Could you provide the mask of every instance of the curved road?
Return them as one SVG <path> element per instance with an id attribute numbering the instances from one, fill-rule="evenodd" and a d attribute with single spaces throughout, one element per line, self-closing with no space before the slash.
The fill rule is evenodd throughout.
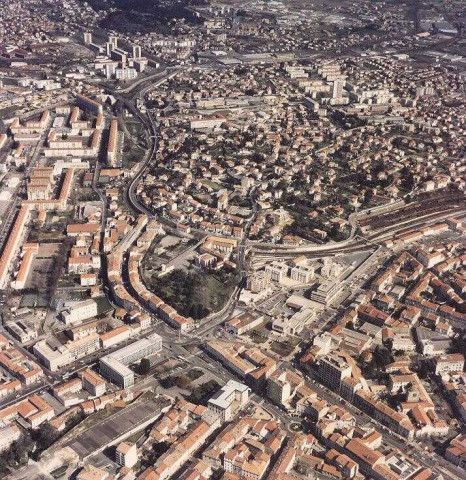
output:
<path id="1" fill-rule="evenodd" d="M 155 159 L 157 147 L 156 132 L 156 124 L 149 109 L 147 112 L 147 119 L 142 116 L 136 109 L 132 109 L 139 119 L 149 132 L 151 141 L 151 146 L 136 173 L 128 186 L 127 193 L 127 198 L 130 205 L 136 212 L 145 214 L 152 218 L 153 214 L 138 200 L 136 193 L 136 189 L 143 174 L 148 165 Z M 148 86 L 139 92 L 138 95 L 140 101 L 144 102 L 147 94 L 150 90 L 160 85 L 169 79 L 173 78 L 178 72 L 177 70 L 166 75 L 155 83 Z M 147 81 L 150 80 L 150 77 L 143 80 Z M 127 101 L 123 100 L 127 105 Z"/>

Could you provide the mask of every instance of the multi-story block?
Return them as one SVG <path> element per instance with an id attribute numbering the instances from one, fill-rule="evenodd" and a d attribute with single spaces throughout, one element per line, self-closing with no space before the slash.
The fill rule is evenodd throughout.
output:
<path id="1" fill-rule="evenodd" d="M 462 372 L 464 368 L 464 356 L 461 354 L 452 354 L 448 355 L 443 355 L 437 358 L 435 370 L 435 375 L 442 375 L 446 373 L 453 372 Z"/>
<path id="2" fill-rule="evenodd" d="M 352 370 L 351 364 L 350 366 L 344 357 L 337 355 L 331 354 L 321 360 L 319 366 L 319 375 L 323 382 L 333 390 L 339 390 L 342 380 L 351 376 Z"/>
<path id="3" fill-rule="evenodd" d="M 230 380 L 223 388 L 208 400 L 208 408 L 214 412 L 218 413 L 223 421 L 229 421 L 237 412 L 237 411 L 247 403 L 249 396 L 250 389 L 245 385 L 235 381 Z"/>

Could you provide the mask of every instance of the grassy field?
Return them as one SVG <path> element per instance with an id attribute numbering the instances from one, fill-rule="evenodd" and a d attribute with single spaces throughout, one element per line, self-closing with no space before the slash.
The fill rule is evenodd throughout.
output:
<path id="1" fill-rule="evenodd" d="M 267 335 L 263 334 L 265 333 L 257 330 L 252 330 L 248 332 L 248 335 L 254 343 L 258 344 L 265 343 L 267 340 Z"/>
<path id="2" fill-rule="evenodd" d="M 109 311 L 113 309 L 112 305 L 109 303 L 106 297 L 99 297 L 95 299 L 96 303 L 97 303 L 98 315 L 100 315 Z"/>

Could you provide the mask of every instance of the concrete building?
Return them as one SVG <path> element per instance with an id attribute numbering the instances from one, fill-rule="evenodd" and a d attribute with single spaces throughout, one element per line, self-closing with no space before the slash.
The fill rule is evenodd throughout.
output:
<path id="1" fill-rule="evenodd" d="M 138 74 L 137 73 L 136 69 L 127 67 L 122 67 L 124 68 L 116 68 L 115 71 L 115 78 L 119 80 L 131 80 L 136 79 Z"/>
<path id="2" fill-rule="evenodd" d="M 6 323 L 5 326 L 9 333 L 17 340 L 22 344 L 27 343 L 37 338 L 38 334 L 37 330 L 30 325 L 24 321 L 18 320 L 19 321 L 14 321 Z"/>
<path id="3" fill-rule="evenodd" d="M 39 243 L 26 243 L 22 245 L 23 256 L 20 268 L 16 276 L 15 281 L 11 282 L 11 287 L 15 289 L 24 289 L 32 264 L 34 258 L 37 254 L 39 250 Z"/>
<path id="4" fill-rule="evenodd" d="M 310 282 L 314 275 L 314 270 L 312 267 L 308 266 L 299 265 L 292 268 L 291 269 L 290 276 L 292 280 L 305 284 Z"/>
<path id="5" fill-rule="evenodd" d="M 134 384 L 134 372 L 127 366 L 162 350 L 162 339 L 159 335 L 154 333 L 146 338 L 141 339 L 110 354 L 100 359 L 99 369 L 102 375 L 123 388 L 126 388 Z"/>
<path id="6" fill-rule="evenodd" d="M 76 480 L 107 480 L 111 478 L 109 473 L 105 470 L 96 467 L 90 464 L 86 464 L 82 470 L 76 475 Z"/>
<path id="7" fill-rule="evenodd" d="M 90 393 L 94 396 L 100 396 L 104 394 L 106 390 L 106 383 L 104 379 L 92 370 L 89 367 L 80 374 L 82 382 L 83 387 Z"/>
<path id="8" fill-rule="evenodd" d="M 89 299 L 84 301 L 75 303 L 65 311 L 61 313 L 62 319 L 65 324 L 69 325 L 89 319 L 95 317 L 98 313 L 97 303 L 93 299 Z"/>
<path id="9" fill-rule="evenodd" d="M 62 367 L 72 362 L 70 353 L 65 346 L 61 345 L 57 347 L 51 345 L 45 340 L 41 341 L 36 343 L 33 348 L 33 352 L 37 359 L 47 368 L 52 371 L 55 371 Z"/>
<path id="10" fill-rule="evenodd" d="M 6 287 L 12 262 L 22 241 L 25 234 L 25 229 L 30 217 L 30 210 L 29 206 L 23 205 L 18 214 L 11 230 L 6 244 L 0 257 L 0 289 L 4 289 Z"/>
<path id="11" fill-rule="evenodd" d="M 20 438 L 21 432 L 17 425 L 5 426 L 7 427 L 0 428 L 0 452 L 8 450 L 12 443 L 16 441 Z"/>
<path id="12" fill-rule="evenodd" d="M 304 385 L 304 380 L 302 376 L 289 370 L 276 370 L 267 381 L 267 396 L 276 404 L 280 406 L 286 406 L 294 396 L 298 388 Z"/>
<path id="13" fill-rule="evenodd" d="M 118 137 L 118 122 L 115 117 L 111 122 L 109 134 L 108 146 L 107 149 L 107 161 L 108 165 L 114 167 L 116 164 L 117 155 Z"/>
<path id="14" fill-rule="evenodd" d="M 103 112 L 103 105 L 100 103 L 83 95 L 77 95 L 76 98 L 76 104 L 81 108 L 84 110 L 87 110 L 97 114 L 102 114 Z"/>
<path id="15" fill-rule="evenodd" d="M 329 355 L 320 361 L 319 368 L 319 375 L 324 383 L 329 386 L 332 390 L 336 391 L 339 390 L 342 380 L 351 376 L 352 368 L 342 356 L 334 355 Z"/>
<path id="16" fill-rule="evenodd" d="M 134 466 L 138 461 L 137 448 L 136 444 L 130 444 L 126 442 L 121 442 L 117 447 L 115 453 L 115 458 L 117 463 L 121 466 L 130 468 Z"/>
<path id="17" fill-rule="evenodd" d="M 341 99 L 343 95 L 343 91 L 344 85 L 345 84 L 344 80 L 338 79 L 337 79 L 333 82 L 332 93 L 332 98 L 335 99 Z"/>
<path id="18" fill-rule="evenodd" d="M 455 372 L 462 372 L 464 368 L 464 356 L 461 354 L 451 354 L 449 355 L 443 355 L 437 358 L 436 362 L 435 373 L 437 375 L 442 375 L 446 373 Z"/>
<path id="19" fill-rule="evenodd" d="M 36 394 L 34 394 L 10 406 L 0 410 L 0 424 L 7 426 L 9 426 L 16 420 L 27 423 L 29 427 L 34 429 L 40 426 L 40 424 L 54 417 L 55 413 L 54 408 Z M 14 436 L 16 432 L 10 432 L 10 435 Z"/>
<path id="20" fill-rule="evenodd" d="M 33 352 L 40 362 L 50 370 L 55 371 L 84 356 L 93 353 L 98 350 L 100 346 L 99 341 L 99 335 L 95 333 L 74 341 L 70 341 L 63 345 L 62 344 L 54 343 L 43 340 L 36 343 L 33 348 Z"/>
<path id="21" fill-rule="evenodd" d="M 267 290 L 270 286 L 270 273 L 266 271 L 259 271 L 252 274 L 248 276 L 247 281 L 247 289 L 251 291 L 251 293 L 256 294 L 262 293 Z"/>
<path id="22" fill-rule="evenodd" d="M 290 317 L 283 316 L 277 318 L 273 320 L 272 325 L 272 330 L 280 334 L 293 335 L 299 334 L 308 323 L 315 318 L 315 311 L 308 308 L 304 308 L 294 314 Z"/>
<path id="23" fill-rule="evenodd" d="M 223 421 L 229 421 L 247 402 L 249 398 L 250 388 L 245 385 L 235 381 L 230 380 L 223 388 L 208 400 L 208 408 L 214 412 L 219 414 Z"/>
<path id="24" fill-rule="evenodd" d="M 132 50 L 132 55 L 134 59 L 138 59 L 142 57 L 142 51 L 140 46 L 138 45 L 133 45 Z"/>
<path id="25" fill-rule="evenodd" d="M 261 324 L 264 320 L 264 315 L 256 313 L 243 312 L 227 321 L 225 325 L 226 329 L 237 335 L 240 335 L 252 329 Z"/>
<path id="26" fill-rule="evenodd" d="M 109 40 L 108 43 L 114 48 L 112 49 L 118 48 L 118 37 L 114 36 L 109 36 Z"/>
<path id="27" fill-rule="evenodd" d="M 278 283 L 282 282 L 283 278 L 287 276 L 289 269 L 288 265 L 286 263 L 274 261 L 269 265 L 266 266 L 265 270 L 271 280 Z"/>
<path id="28" fill-rule="evenodd" d="M 80 275 L 80 285 L 83 286 L 95 286 L 97 283 L 97 279 L 96 275 L 92 273 L 88 274 L 84 273 Z"/>
<path id="29" fill-rule="evenodd" d="M 118 65 L 118 63 L 116 62 L 107 62 L 105 65 L 105 77 L 109 79 L 114 77 L 116 73 L 116 69 Z"/>
<path id="30" fill-rule="evenodd" d="M 445 453 L 445 458 L 454 464 L 461 468 L 466 469 L 466 434 L 461 434 L 454 438 L 451 442 Z"/>
<path id="31" fill-rule="evenodd" d="M 127 325 L 122 325 L 122 326 L 100 335 L 100 340 L 102 348 L 106 349 L 130 338 L 133 334 L 133 330 Z"/>

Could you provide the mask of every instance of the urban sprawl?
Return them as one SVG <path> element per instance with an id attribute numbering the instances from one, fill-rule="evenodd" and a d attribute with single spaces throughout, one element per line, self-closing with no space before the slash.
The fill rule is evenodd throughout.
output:
<path id="1" fill-rule="evenodd" d="M 466 479 L 466 34 L 466 5 L 460 0 L 439 1 L 199 0 L 126 2 L 117 0 L 0 0 L 0 479 L 149 480 L 297 480 L 306 479 L 445 480 Z"/>

